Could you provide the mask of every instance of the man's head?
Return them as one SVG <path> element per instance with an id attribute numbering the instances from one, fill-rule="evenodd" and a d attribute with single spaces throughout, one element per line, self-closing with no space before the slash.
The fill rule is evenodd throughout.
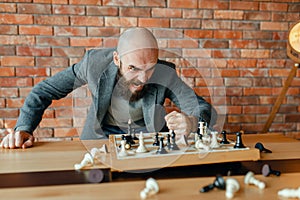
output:
<path id="1" fill-rule="evenodd" d="M 152 75 L 154 71 L 154 67 L 157 62 L 158 58 L 158 47 L 156 39 L 150 31 L 144 28 L 130 28 L 122 33 L 119 39 L 117 49 L 114 53 L 113 58 L 114 58 L 114 62 L 119 68 L 119 72 L 123 79 L 125 84 L 130 92 L 134 95 L 136 95 L 144 89 L 144 85 L 149 79 Z"/>

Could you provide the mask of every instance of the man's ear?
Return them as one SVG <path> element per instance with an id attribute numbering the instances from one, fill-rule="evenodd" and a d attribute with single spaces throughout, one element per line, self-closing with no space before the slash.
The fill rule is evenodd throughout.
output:
<path id="1" fill-rule="evenodd" d="M 118 66 L 119 68 L 120 66 L 120 59 L 118 54 L 115 50 L 113 53 L 113 58 L 114 64 Z"/>

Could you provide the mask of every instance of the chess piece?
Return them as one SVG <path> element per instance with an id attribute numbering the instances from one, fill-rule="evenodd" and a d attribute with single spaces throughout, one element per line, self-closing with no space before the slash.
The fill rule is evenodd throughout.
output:
<path id="1" fill-rule="evenodd" d="M 280 171 L 272 170 L 270 166 L 268 164 L 264 164 L 266 165 L 263 165 L 262 170 L 262 174 L 266 177 L 270 175 L 271 174 L 278 176 L 282 175 L 281 174 L 281 172 Z"/>
<path id="2" fill-rule="evenodd" d="M 174 131 L 173 130 L 169 131 L 171 132 L 171 143 L 170 150 L 179 150 L 179 148 L 176 143 L 176 135 Z"/>
<path id="3" fill-rule="evenodd" d="M 86 153 L 84 156 L 84 157 L 80 164 L 75 164 L 74 166 L 75 170 L 78 170 L 83 168 L 89 165 L 92 165 L 94 162 L 94 160 L 91 154 L 90 153 Z"/>
<path id="4" fill-rule="evenodd" d="M 139 145 L 136 151 L 138 153 L 143 153 L 148 152 L 148 151 L 144 143 L 143 132 L 141 131 L 139 135 Z"/>
<path id="5" fill-rule="evenodd" d="M 236 179 L 232 178 L 227 178 L 226 183 L 226 194 L 225 192 L 226 197 L 231 199 L 232 197 L 233 199 L 234 195 L 240 188 L 239 182 Z"/>
<path id="6" fill-rule="evenodd" d="M 300 187 L 297 188 L 299 189 L 292 189 L 286 188 L 278 191 L 278 195 L 283 197 L 290 198 L 296 198 L 300 199 Z"/>
<path id="7" fill-rule="evenodd" d="M 140 193 L 141 200 L 142 199 L 146 199 L 146 198 L 151 196 L 159 192 L 159 186 L 156 180 L 152 178 L 150 178 L 146 180 L 146 186 Z"/>
<path id="8" fill-rule="evenodd" d="M 216 131 L 212 131 L 211 134 L 212 136 L 210 146 L 212 148 L 219 148 L 220 146 L 217 140 L 217 138 L 218 132 Z"/>
<path id="9" fill-rule="evenodd" d="M 120 151 L 118 155 L 122 157 L 124 157 L 128 155 L 125 145 L 126 145 L 126 140 L 121 140 L 121 147 Z"/>
<path id="10" fill-rule="evenodd" d="M 236 145 L 235 143 L 234 148 L 246 148 L 243 143 L 242 141 L 242 137 L 243 131 L 240 131 L 236 133 Z"/>
<path id="11" fill-rule="evenodd" d="M 204 136 L 203 135 L 205 134 L 205 130 L 204 126 L 205 122 L 201 121 L 199 123 L 199 131 L 200 135 Z"/>
<path id="12" fill-rule="evenodd" d="M 157 132 L 155 135 L 155 139 L 153 145 L 154 146 L 159 146 L 159 135 Z"/>
<path id="13" fill-rule="evenodd" d="M 169 153 L 165 150 L 164 145 L 164 141 L 163 143 L 164 137 L 160 137 L 159 147 L 156 153 L 157 154 L 166 154 Z"/>
<path id="14" fill-rule="evenodd" d="M 230 144 L 230 143 L 227 139 L 227 133 L 224 129 L 221 133 L 222 135 L 222 139 L 220 143 L 221 144 Z"/>
<path id="15" fill-rule="evenodd" d="M 170 149 L 171 151 L 171 135 L 169 134 L 167 134 L 167 145 L 166 145 L 169 151 Z"/>
<path id="16" fill-rule="evenodd" d="M 268 149 L 266 149 L 262 143 L 258 142 L 255 144 L 255 148 L 259 149 L 261 151 L 259 152 L 272 153 L 272 151 Z"/>
<path id="17" fill-rule="evenodd" d="M 198 149 L 202 149 L 206 151 L 209 151 L 210 147 L 209 146 L 204 144 L 202 141 L 203 140 L 198 139 L 200 140 L 197 140 L 196 144 L 195 142 L 195 148 Z"/>
<path id="18" fill-rule="evenodd" d="M 102 144 L 104 145 L 100 148 L 92 148 L 90 152 L 93 158 L 94 158 L 98 155 L 102 153 L 103 153 L 107 154 L 108 152 L 106 144 Z"/>
<path id="19" fill-rule="evenodd" d="M 259 180 L 254 177 L 254 173 L 251 171 L 250 171 L 245 175 L 244 179 L 244 183 L 247 185 L 251 185 L 250 184 L 257 186 L 260 189 L 264 189 L 265 187 L 265 183 Z"/>
<path id="20" fill-rule="evenodd" d="M 217 188 L 220 189 L 225 190 L 225 185 L 226 187 L 225 181 L 221 175 L 217 175 L 216 178 L 212 184 L 205 186 L 202 188 L 200 190 L 201 193 L 207 192 L 213 189 L 213 188 Z"/>

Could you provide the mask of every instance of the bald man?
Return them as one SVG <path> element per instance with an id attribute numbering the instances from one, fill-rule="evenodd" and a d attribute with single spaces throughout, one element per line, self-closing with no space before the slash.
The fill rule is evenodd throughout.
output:
<path id="1" fill-rule="evenodd" d="M 216 113 L 212 106 L 200 97 L 177 76 L 174 64 L 165 61 L 159 60 L 158 55 L 159 50 L 156 39 L 148 29 L 142 28 L 130 28 L 122 33 L 119 39 L 118 44 L 116 49 L 94 49 L 88 51 L 80 62 L 71 66 L 59 73 L 41 82 L 34 87 L 26 99 L 15 127 L 13 131 L 9 131 L 0 144 L 1 148 L 26 148 L 32 146 L 34 142 L 33 132 L 41 121 L 44 112 L 52 102 L 52 100 L 60 99 L 66 96 L 75 89 L 84 85 L 88 85 L 92 98 L 92 104 L 89 110 L 83 130 L 80 136 L 81 139 L 98 139 L 107 138 L 109 134 L 122 134 L 126 133 L 129 119 L 132 127 L 135 131 L 152 132 L 174 130 L 177 135 L 188 134 L 197 130 L 197 125 L 199 120 L 203 120 L 212 125 L 215 123 Z M 163 106 L 166 98 L 170 99 L 180 110 L 180 112 L 175 111 L 167 114 Z"/>

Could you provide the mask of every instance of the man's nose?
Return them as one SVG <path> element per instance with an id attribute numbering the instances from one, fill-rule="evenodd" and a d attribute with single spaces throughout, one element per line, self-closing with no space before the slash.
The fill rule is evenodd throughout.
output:
<path id="1" fill-rule="evenodd" d="M 146 72 L 141 71 L 138 75 L 138 80 L 143 83 L 147 82 L 148 78 Z"/>

